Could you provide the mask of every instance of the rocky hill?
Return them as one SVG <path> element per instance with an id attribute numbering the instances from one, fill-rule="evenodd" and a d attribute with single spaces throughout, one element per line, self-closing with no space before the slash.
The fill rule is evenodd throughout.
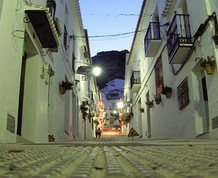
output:
<path id="1" fill-rule="evenodd" d="M 123 79 L 124 79 L 125 73 L 125 61 L 126 53 L 128 53 L 128 50 L 125 50 L 121 51 L 106 51 L 97 53 L 97 55 L 93 57 L 92 56 L 92 60 L 93 66 L 97 66 L 101 67 L 102 71 L 101 75 L 96 78 L 97 82 L 98 87 L 99 85 L 99 89 L 100 89 L 104 88 L 109 81 L 116 78 Z"/>

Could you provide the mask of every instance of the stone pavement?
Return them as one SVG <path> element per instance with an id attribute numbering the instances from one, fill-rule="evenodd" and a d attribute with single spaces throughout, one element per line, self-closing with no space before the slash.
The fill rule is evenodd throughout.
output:
<path id="1" fill-rule="evenodd" d="M 124 138 L 118 137 L 120 138 L 103 138 L 83 141 L 79 140 L 63 143 L 35 144 L 0 144 L 0 178 L 27 178 L 31 177 L 38 178 L 107 178 L 163 178 L 199 178 L 203 177 L 208 178 L 218 178 L 218 140 L 145 140 Z"/>

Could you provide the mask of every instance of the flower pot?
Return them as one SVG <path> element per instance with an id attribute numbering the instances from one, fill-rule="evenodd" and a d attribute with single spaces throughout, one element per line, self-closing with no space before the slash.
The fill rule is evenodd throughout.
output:
<path id="1" fill-rule="evenodd" d="M 162 91 L 162 95 L 163 93 L 166 97 L 167 98 L 169 99 L 171 97 L 172 93 L 172 88 L 165 86 Z"/>
<path id="2" fill-rule="evenodd" d="M 159 105 L 161 101 L 161 99 L 160 98 L 156 98 L 155 101 L 156 104 Z"/>
<path id="3" fill-rule="evenodd" d="M 161 95 L 159 94 L 155 95 L 154 94 L 154 99 L 156 104 L 159 105 L 161 101 Z"/>
<path id="4" fill-rule="evenodd" d="M 209 64 L 206 64 L 204 67 L 205 70 L 208 75 L 212 75 L 214 72 L 214 67 Z"/>
<path id="5" fill-rule="evenodd" d="M 65 94 L 66 90 L 65 87 L 61 86 L 59 88 L 60 94 Z"/>
<path id="6" fill-rule="evenodd" d="M 48 135 L 48 141 L 50 142 L 54 142 L 55 140 L 54 135 Z"/>
<path id="7" fill-rule="evenodd" d="M 140 108 L 140 112 L 143 113 L 144 112 L 144 108 Z"/>
<path id="8" fill-rule="evenodd" d="M 153 106 L 153 102 L 149 101 L 145 103 L 147 104 L 146 105 L 150 108 L 154 107 Z"/>
<path id="9" fill-rule="evenodd" d="M 172 93 L 173 92 L 168 91 L 170 92 L 166 92 L 165 94 L 166 98 L 170 99 L 169 98 L 171 97 Z"/>

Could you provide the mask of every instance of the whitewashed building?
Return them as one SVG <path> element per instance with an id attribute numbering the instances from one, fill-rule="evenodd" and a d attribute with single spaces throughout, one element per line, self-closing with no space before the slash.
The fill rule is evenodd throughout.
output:
<path id="1" fill-rule="evenodd" d="M 93 127 L 92 119 L 82 118 L 81 106 L 84 100 L 89 104 L 97 103 L 96 86 L 95 79 L 81 75 L 76 73 L 78 66 L 91 66 L 87 32 L 83 28 L 78 0 L 16 0 L 12 1 L 4 0 L 0 0 L 0 7 L 0 69 L 1 75 L 0 96 L 0 143 L 10 143 L 26 140 L 33 142 L 63 141 L 78 138 L 93 138 Z M 95 90 L 94 94 L 90 93 Z M 91 109 L 96 111 L 96 108 Z"/>
<path id="2" fill-rule="evenodd" d="M 107 126 L 119 126 L 120 124 L 120 120 L 119 122 L 120 117 L 119 114 L 119 110 L 118 105 L 117 107 L 118 102 L 122 101 L 123 95 L 124 80 L 116 78 L 107 83 L 107 86 L 103 88 L 100 92 L 102 97 L 102 99 L 105 105 L 105 114 L 103 119 L 103 123 Z"/>
<path id="3" fill-rule="evenodd" d="M 144 138 L 162 139 L 173 138 L 188 138 L 203 137 L 218 138 L 218 92 L 217 88 L 218 84 L 217 60 L 218 56 L 218 35 L 217 14 L 218 0 L 144 0 L 142 7 L 130 53 L 126 61 L 126 72 L 124 88 L 124 96 L 127 109 L 133 111 L 133 117 L 128 125 L 129 128 L 132 127 Z M 213 65 L 212 69 L 207 73 L 206 69 L 209 64 Z"/>

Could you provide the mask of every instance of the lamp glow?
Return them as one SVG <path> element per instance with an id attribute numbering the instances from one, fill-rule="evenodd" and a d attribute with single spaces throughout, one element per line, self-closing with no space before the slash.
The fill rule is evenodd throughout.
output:
<path id="1" fill-rule="evenodd" d="M 101 72 L 101 68 L 99 67 L 94 67 L 93 70 L 93 72 L 95 76 L 99 76 Z"/>
<path id="2" fill-rule="evenodd" d="M 125 106 L 124 105 L 123 102 L 118 102 L 117 105 L 118 108 L 121 109 Z"/>

